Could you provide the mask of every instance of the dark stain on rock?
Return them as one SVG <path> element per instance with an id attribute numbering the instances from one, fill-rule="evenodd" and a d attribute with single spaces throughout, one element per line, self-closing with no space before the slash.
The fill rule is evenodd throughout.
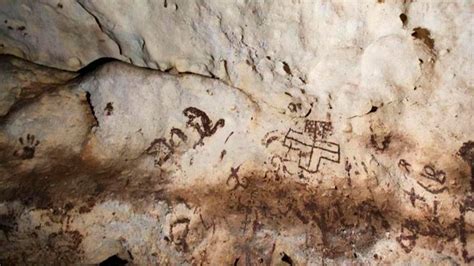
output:
<path id="1" fill-rule="evenodd" d="M 54 232 L 49 235 L 46 241 L 47 247 L 54 252 L 58 261 L 66 262 L 70 263 L 77 262 L 82 252 L 80 248 L 83 238 L 79 231 L 75 230 L 76 231 L 64 231 Z"/>
<path id="2" fill-rule="evenodd" d="M 191 205 L 198 204 L 206 207 L 201 214 L 216 222 L 216 226 L 221 226 L 228 221 L 231 228 L 241 228 L 246 233 L 256 234 L 260 229 L 253 229 L 248 225 L 257 223 L 263 225 L 263 228 L 281 228 L 298 226 L 321 232 L 323 240 L 321 250 L 325 257 L 335 258 L 343 255 L 354 247 L 359 248 L 369 247 L 375 243 L 380 234 L 387 231 L 390 226 L 387 210 L 378 206 L 371 199 L 361 202 L 343 197 L 343 189 L 338 189 L 331 193 L 323 196 L 317 190 L 308 190 L 305 185 L 296 181 L 284 179 L 279 180 L 264 178 L 265 174 L 258 169 L 240 169 L 239 178 L 248 178 L 248 185 L 240 189 L 230 190 L 222 185 L 196 184 L 192 191 L 206 191 L 206 198 L 198 194 L 192 194 L 188 188 L 179 188 L 168 191 L 167 195 L 173 198 L 180 196 Z M 233 221 L 225 220 L 229 215 L 236 217 Z M 312 240 L 311 245 L 319 245 L 319 240 Z"/>
<path id="3" fill-rule="evenodd" d="M 471 179 L 470 181 L 471 191 L 474 191 L 474 141 L 470 141 L 463 143 L 463 144 L 459 150 L 458 154 L 464 161 L 468 163 L 471 169 Z"/>
<path id="4" fill-rule="evenodd" d="M 292 258 L 285 253 L 283 251 L 282 255 L 282 259 L 281 257 L 282 262 L 286 262 L 285 263 L 292 266 L 293 265 L 294 265 Z"/>
<path id="5" fill-rule="evenodd" d="M 384 151 L 388 149 L 391 142 L 391 134 L 385 135 L 382 140 L 383 141 L 378 140 L 377 136 L 375 134 L 371 134 L 370 139 L 370 145 L 377 151 L 383 152 Z"/>
<path id="6" fill-rule="evenodd" d="M 106 105 L 105 109 L 104 107 L 105 115 L 108 116 L 109 116 L 113 114 L 113 109 L 114 111 L 113 104 L 112 102 L 108 102 Z"/>
<path id="7" fill-rule="evenodd" d="M 288 75 L 292 76 L 292 74 L 291 70 L 289 66 L 286 62 L 282 62 L 283 66 L 283 69 Z"/>
<path id="8" fill-rule="evenodd" d="M 33 134 L 27 134 L 26 138 L 20 137 L 19 139 L 19 143 L 23 146 L 22 149 L 18 150 L 13 153 L 14 156 L 17 157 L 21 158 L 23 160 L 29 160 L 33 158 L 34 158 L 36 148 L 40 143 L 41 142 L 37 140 Z"/>
<path id="9" fill-rule="evenodd" d="M 417 27 L 413 29 L 413 31 L 412 36 L 416 39 L 418 39 L 422 41 L 426 46 L 432 50 L 434 49 L 434 40 L 431 36 L 431 34 L 429 30 L 425 28 L 419 27 Z"/>
<path id="10" fill-rule="evenodd" d="M 195 107 L 189 107 L 184 109 L 183 113 L 188 119 L 187 123 L 186 121 L 187 126 L 193 127 L 200 135 L 200 139 L 195 143 L 193 148 L 196 148 L 197 145 L 204 145 L 203 140 L 204 138 L 209 137 L 215 134 L 218 129 L 225 126 L 225 119 L 220 119 L 214 124 L 205 112 Z"/>
<path id="11" fill-rule="evenodd" d="M 80 213 L 78 214 L 83 214 L 88 213 L 92 210 L 91 209 L 89 206 L 85 205 L 83 206 L 81 206 L 78 211 Z"/>
<path id="12" fill-rule="evenodd" d="M 265 146 L 267 147 L 274 141 L 278 139 L 278 136 L 273 136 L 269 138 L 268 138 L 266 142 L 266 145 Z"/>
<path id="13" fill-rule="evenodd" d="M 403 26 L 407 26 L 406 25 L 408 18 L 406 14 L 402 13 L 401 13 L 399 17 L 402 22 Z"/>
<path id="14" fill-rule="evenodd" d="M 180 218 L 172 223 L 170 226 L 170 238 L 171 242 L 178 246 L 181 251 L 187 252 L 188 248 L 188 243 L 186 242 L 186 238 L 188 234 L 189 230 L 190 219 L 186 218 Z"/>
<path id="15" fill-rule="evenodd" d="M 9 214 L 3 214 L 5 215 L 0 215 L 0 232 L 1 230 L 4 234 L 7 240 L 9 241 L 9 237 L 12 233 L 13 232 L 17 230 L 16 216 Z"/>
<path id="16" fill-rule="evenodd" d="M 462 251 L 461 251 L 463 259 L 465 263 L 469 263 L 474 260 L 474 256 L 470 254 L 467 244 L 468 239 L 466 235 L 470 233 L 466 227 L 466 223 L 465 218 L 466 212 L 473 212 L 474 210 L 474 201 L 472 197 L 473 196 L 468 196 L 464 201 L 464 203 L 459 205 L 460 216 L 458 219 L 458 223 L 453 226 L 452 226 L 455 230 L 459 230 L 459 237 L 462 247 Z"/>

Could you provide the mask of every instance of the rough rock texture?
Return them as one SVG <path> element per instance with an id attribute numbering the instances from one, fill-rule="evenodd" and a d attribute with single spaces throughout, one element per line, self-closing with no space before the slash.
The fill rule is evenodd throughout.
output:
<path id="1" fill-rule="evenodd" d="M 0 263 L 41 264 L 99 263 L 114 255 L 133 264 L 291 265 L 354 264 L 474 264 L 474 92 L 473 53 L 474 5 L 468 1 L 183 1 L 34 1 L 0 1 L 0 52 L 19 56 L 34 63 L 10 56 L 0 57 Z"/>

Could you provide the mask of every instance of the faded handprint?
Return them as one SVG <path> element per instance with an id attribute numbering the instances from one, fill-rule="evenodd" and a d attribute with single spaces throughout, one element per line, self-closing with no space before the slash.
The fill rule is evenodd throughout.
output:
<path id="1" fill-rule="evenodd" d="M 23 160 L 28 160 L 34 158 L 34 156 L 36 148 L 40 143 L 40 141 L 36 140 L 34 135 L 30 134 L 27 134 L 26 138 L 20 137 L 18 140 L 23 147 L 19 150 L 17 150 L 12 154 L 17 157 L 18 157 Z"/>

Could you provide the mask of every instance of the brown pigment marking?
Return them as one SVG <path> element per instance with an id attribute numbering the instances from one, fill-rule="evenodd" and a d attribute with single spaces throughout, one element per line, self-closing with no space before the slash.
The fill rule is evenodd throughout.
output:
<path id="1" fill-rule="evenodd" d="M 337 143 L 320 139 L 325 137 L 329 134 L 328 130 L 333 128 L 329 122 L 317 123 L 318 121 L 306 120 L 305 132 L 301 132 L 290 128 L 286 134 L 283 141 L 283 147 L 288 148 L 284 158 L 288 158 L 289 152 L 296 154 L 298 158 L 297 160 L 298 166 L 301 170 L 311 174 L 317 173 L 321 165 L 325 165 L 324 161 L 340 164 L 340 145 Z M 309 135 L 312 138 L 308 138 Z"/>
<path id="2" fill-rule="evenodd" d="M 400 236 L 396 237 L 396 241 L 399 243 L 402 248 L 406 253 L 410 253 L 413 248 L 415 247 L 416 243 L 417 236 L 412 234 L 410 235 L 405 235 L 401 234 Z M 403 242 L 405 241 L 408 241 L 408 243 Z"/>
<path id="3" fill-rule="evenodd" d="M 228 136 L 225 141 L 224 144 L 227 143 L 227 142 L 229 139 L 234 133 L 234 131 L 232 131 Z"/>
<path id="4" fill-rule="evenodd" d="M 88 206 L 86 205 L 82 206 L 81 206 L 78 211 L 80 213 L 78 214 L 83 214 L 91 212 L 92 209 Z"/>
<path id="5" fill-rule="evenodd" d="M 174 147 L 178 146 L 177 145 L 174 141 L 173 137 L 176 135 L 181 141 L 186 142 L 187 140 L 188 139 L 186 134 L 180 129 L 176 128 L 172 128 L 170 131 L 170 144 Z"/>
<path id="6" fill-rule="evenodd" d="M 113 113 L 114 107 L 113 109 L 113 104 L 112 102 L 108 102 L 106 105 L 106 107 L 104 109 L 105 115 L 108 116 L 112 115 Z"/>
<path id="7" fill-rule="evenodd" d="M 373 148 L 377 151 L 383 152 L 389 148 L 389 145 L 391 141 L 391 134 L 384 136 L 382 142 L 381 141 L 380 145 L 376 139 L 377 136 L 375 134 L 371 134 L 370 137 L 370 143 Z"/>
<path id="8" fill-rule="evenodd" d="M 155 156 L 155 165 L 159 165 L 160 166 L 164 164 L 167 160 L 171 158 L 171 157 L 174 152 L 174 148 L 169 144 L 165 138 L 158 138 L 160 139 L 155 139 L 146 150 L 147 154 Z"/>
<path id="9" fill-rule="evenodd" d="M 426 190 L 433 194 L 439 194 L 445 191 L 446 189 L 447 191 L 447 187 L 437 188 L 439 189 L 433 188 L 432 187 L 428 185 L 424 185 L 424 184 L 418 181 L 417 180 L 417 184 L 424 188 Z"/>
<path id="10" fill-rule="evenodd" d="M 218 128 L 221 128 L 225 126 L 225 119 L 220 119 L 214 124 L 205 112 L 195 107 L 189 107 L 183 110 L 183 114 L 188 118 L 187 125 L 193 127 L 197 131 L 201 138 L 194 144 L 194 149 L 198 145 L 204 145 L 203 140 L 204 138 L 209 137 L 215 134 Z M 195 119 L 199 119 L 196 123 Z"/>
<path id="11" fill-rule="evenodd" d="M 83 250 L 79 248 L 83 238 L 79 231 L 75 230 L 76 231 L 64 231 L 54 232 L 50 234 L 46 240 L 46 245 L 57 257 L 54 259 L 65 262 L 70 262 L 66 264 L 69 264 L 73 262 L 77 262 L 83 252 Z"/>
<path id="12" fill-rule="evenodd" d="M 404 190 L 404 191 L 408 196 L 409 194 L 410 203 L 411 201 L 412 206 L 415 207 L 415 203 L 417 199 L 418 200 L 425 202 L 425 199 L 422 197 L 416 194 L 413 187 L 412 187 L 410 191 L 408 191 Z"/>
<path id="13" fill-rule="evenodd" d="M 278 223 L 285 223 L 290 220 L 289 223 L 294 225 L 294 219 L 298 220 L 294 213 L 293 208 L 300 208 L 299 214 L 305 216 L 308 222 L 309 220 L 308 226 L 312 226 L 312 222 L 323 218 L 311 217 L 307 215 L 311 212 L 307 210 L 301 209 L 301 204 L 303 204 L 298 197 L 302 195 L 308 198 L 309 202 L 306 206 L 311 206 L 311 203 L 322 201 L 320 210 L 324 210 L 324 208 L 332 208 L 331 206 L 335 199 L 339 199 L 343 197 L 337 194 L 330 197 L 330 199 L 325 202 L 324 198 L 317 197 L 318 192 L 303 190 L 295 187 L 295 184 L 285 182 L 280 185 L 278 183 L 271 183 L 258 184 L 254 187 L 250 187 L 249 189 L 253 189 L 256 193 L 252 195 L 252 202 L 246 203 L 248 207 L 254 210 L 256 209 L 261 212 L 259 216 L 260 222 L 267 224 L 267 221 L 271 221 L 272 215 L 279 212 L 276 210 L 282 210 L 281 206 L 287 206 L 286 210 L 289 215 L 285 217 L 281 218 L 277 216 L 273 216 Z M 351 203 L 339 200 L 340 203 L 338 208 L 342 208 L 342 211 L 332 209 L 326 213 L 328 218 L 324 218 L 327 230 L 327 238 L 330 238 L 334 234 L 340 238 L 345 235 L 338 235 L 338 228 L 344 228 L 342 224 L 351 225 L 348 217 L 336 218 L 337 214 L 342 212 L 344 216 L 349 216 L 348 212 L 358 203 Z M 430 233 L 434 235 L 442 235 L 441 231 L 445 228 L 431 222 L 430 220 L 420 220 L 420 235 Z M 347 240 L 347 244 L 344 239 L 341 245 L 339 239 L 338 242 L 334 242 L 326 241 L 326 246 L 324 247 L 328 250 L 335 250 L 325 253 L 334 256 L 342 255 L 341 251 L 346 249 L 346 243 L 348 250 L 351 250 L 349 245 L 351 240 Z M 220 194 L 219 198 L 224 207 L 219 207 L 220 209 L 226 211 L 225 206 L 230 203 L 227 201 L 232 201 L 232 197 L 235 197 L 239 195 L 247 195 L 243 190 L 238 190 L 236 193 Z M 276 188 L 280 188 L 288 190 L 286 199 L 281 199 L 277 206 L 276 203 L 271 202 L 272 195 L 275 195 Z M 244 174 L 251 180 L 258 180 L 260 175 L 257 169 L 255 172 Z M 111 181 L 106 187 L 108 188 L 101 189 L 105 193 L 108 191 L 112 191 L 115 189 L 124 189 L 119 187 L 114 187 Z M 375 232 L 363 228 L 362 235 L 372 239 L 371 235 Z M 366 216 L 363 214 L 358 214 L 362 222 L 368 222 L 373 215 Z M 213 218 L 218 217 L 219 219 L 219 215 L 211 212 L 210 217 L 206 216 L 206 222 Z M 366 240 L 356 240 L 354 243 L 358 246 L 360 246 L 364 244 Z M 264 212 L 262 206 L 266 206 L 267 210 L 268 216 L 261 217 Z M 387 215 L 388 212 L 378 209 L 378 207 L 374 207 L 383 215 Z M 204 191 L 207 189 L 201 189 L 197 188 L 193 193 L 202 193 L 198 191 Z M 133 198 L 139 198 L 139 194 L 134 194 Z M 168 194 L 166 195 L 162 195 L 162 197 L 173 197 Z M 268 222 L 269 226 L 275 226 L 272 228 L 280 228 L 273 225 Z M 294 202 L 293 205 L 286 205 L 290 202 Z M 206 188 L 209 187 L 209 184 L 205 184 Z M 143 191 L 143 186 L 138 189 Z M 451 237 L 451 233 L 447 234 L 447 236 Z M 187 193 L 192 194 L 189 189 Z M 209 200 L 207 199 L 198 199 L 201 200 Z M 452 227 L 449 231 L 453 231 Z M 468 259 L 470 255 L 466 255 Z M 147 193 L 147 190 L 142 192 Z M 112 182 L 114 178 L 111 178 Z M 371 243 L 370 240 L 368 246 Z"/>
<path id="14" fill-rule="evenodd" d="M 296 224 L 312 230 L 317 226 L 326 236 L 326 255 L 334 257 L 341 256 L 347 250 L 352 250 L 352 243 L 359 247 L 364 247 L 372 245 L 380 234 L 386 231 L 390 226 L 385 216 L 387 211 L 379 209 L 373 202 L 358 203 L 339 195 L 341 190 L 336 190 L 334 195 L 327 195 L 320 198 L 318 191 L 308 191 L 305 186 L 283 180 L 277 183 L 270 179 L 263 181 L 258 171 L 250 171 L 246 168 L 245 172 L 240 169 L 239 176 L 249 177 L 250 184 L 246 189 L 229 191 L 221 184 L 213 186 L 196 184 L 192 191 L 202 191 L 198 186 L 207 186 L 206 195 L 213 195 L 205 198 L 196 193 L 192 197 L 189 188 L 179 189 L 169 193 L 175 195 L 179 194 L 192 204 L 198 204 L 206 207 L 203 211 L 203 215 L 216 221 L 216 226 L 229 226 L 229 220 L 224 218 L 230 215 L 242 218 L 246 215 L 246 222 L 239 223 L 239 229 L 243 226 L 247 229 L 247 233 L 251 233 L 251 226 L 254 222 L 254 211 L 258 212 L 258 224 L 264 224 L 266 228 L 276 226 L 292 226 Z M 349 238 L 341 230 L 349 225 L 355 234 Z M 334 199 L 338 199 L 339 204 L 334 204 Z M 352 214 L 355 208 L 358 213 Z"/>
<path id="15" fill-rule="evenodd" d="M 409 163 L 404 159 L 400 159 L 398 163 L 398 165 L 399 167 L 404 169 L 407 173 L 408 173 L 412 172 L 410 170 L 411 164 Z"/>
<path id="16" fill-rule="evenodd" d="M 444 184 L 446 180 L 446 173 L 442 170 L 437 170 L 434 165 L 429 164 L 424 166 L 423 171 L 420 175 L 423 176 L 423 177 L 436 182 L 440 184 Z"/>
<path id="17" fill-rule="evenodd" d="M 413 29 L 413 31 L 412 36 L 417 39 L 421 40 L 426 46 L 432 50 L 434 49 L 434 40 L 435 39 L 431 38 L 431 34 L 429 30 L 425 28 L 419 27 L 417 27 Z"/>
<path id="18" fill-rule="evenodd" d="M 213 230 L 213 235 L 215 232 L 215 224 L 214 222 L 210 222 L 209 225 L 205 222 L 202 216 L 202 214 L 199 214 L 200 220 L 203 226 L 206 230 L 208 230 L 212 228 Z"/>
<path id="19" fill-rule="evenodd" d="M 347 174 L 348 180 L 348 184 L 350 188 L 352 185 L 351 176 L 351 172 L 352 166 L 348 159 L 346 157 L 345 166 L 345 170 Z"/>
<path id="20" fill-rule="evenodd" d="M 292 74 L 291 70 L 289 66 L 286 62 L 282 62 L 283 64 L 283 68 L 286 73 L 291 76 L 292 76 Z"/>
<path id="21" fill-rule="evenodd" d="M 189 229 L 190 219 L 186 218 L 179 218 L 170 225 L 170 238 L 171 242 L 172 242 L 178 246 L 180 246 L 184 252 L 188 252 L 188 245 L 186 241 L 186 238 L 189 232 Z M 175 232 L 174 231 L 176 227 L 181 226 L 179 225 L 184 225 L 184 230 L 182 231 L 180 235 L 179 235 Z"/>
<path id="22" fill-rule="evenodd" d="M 464 161 L 468 163 L 471 169 L 471 179 L 470 181 L 471 191 L 474 192 L 474 141 L 470 141 L 463 143 L 463 144 L 459 150 L 458 154 Z"/>
<path id="23" fill-rule="evenodd" d="M 298 104 L 292 103 L 291 102 L 288 106 L 288 108 L 290 111 L 290 112 L 294 113 L 301 109 L 302 108 L 301 103 L 296 103 Z"/>
<path id="24" fill-rule="evenodd" d="M 18 139 L 19 143 L 23 146 L 21 150 L 16 150 L 13 154 L 14 156 L 19 158 L 23 160 L 29 160 L 33 158 L 34 158 L 36 148 L 40 143 L 41 142 L 36 139 L 35 140 L 35 135 L 31 134 L 27 134 L 25 139 L 24 140 L 22 136 Z"/>
<path id="25" fill-rule="evenodd" d="M 268 138 L 265 144 L 265 147 L 268 147 L 271 143 L 279 138 L 278 136 L 273 136 L 269 138 Z"/>
<path id="26" fill-rule="evenodd" d="M 249 179 L 245 176 L 244 176 L 241 178 L 239 177 L 238 172 L 240 168 L 240 164 L 239 166 L 235 168 L 231 167 L 231 173 L 228 178 L 226 182 L 227 186 L 231 182 L 229 181 L 233 179 L 235 183 L 235 184 L 231 190 L 235 190 L 239 187 L 241 187 L 244 189 L 246 189 L 249 185 Z"/>
<path id="27" fill-rule="evenodd" d="M 467 233 L 465 220 L 465 216 L 467 211 L 474 211 L 474 199 L 471 197 L 473 196 L 469 196 L 464 200 L 464 204 L 460 204 L 459 208 L 460 212 L 460 216 L 458 220 L 459 222 L 458 229 L 459 227 L 459 235 L 460 241 L 462 245 L 462 256 L 465 263 L 469 263 L 474 260 L 474 255 L 471 256 L 468 251 L 466 247 L 467 245 L 467 239 L 466 235 Z"/>
<path id="28" fill-rule="evenodd" d="M 399 16 L 399 17 L 402 22 L 403 26 L 406 26 L 408 19 L 407 15 L 403 13 L 402 12 Z"/>

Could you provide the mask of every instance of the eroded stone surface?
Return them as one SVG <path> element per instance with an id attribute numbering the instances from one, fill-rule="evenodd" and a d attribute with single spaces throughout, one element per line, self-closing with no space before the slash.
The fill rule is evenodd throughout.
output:
<path id="1" fill-rule="evenodd" d="M 0 34 L 0 50 L 63 69 L 76 70 L 101 57 L 113 57 L 132 64 L 115 61 L 82 70 L 80 75 L 32 65 L 11 57 L 2 58 L 1 67 L 7 74 L 1 77 L 12 81 L 0 92 L 3 115 L 0 119 L 0 229 L 0 260 L 15 263 L 98 263 L 116 254 L 134 264 L 291 264 L 295 265 L 357 263 L 472 264 L 474 251 L 473 149 L 472 4 L 465 2 L 434 2 L 394 3 L 387 1 L 360 2 L 336 2 L 290 1 L 214 3 L 169 0 L 138 5 L 118 1 L 114 8 L 104 2 L 80 1 L 3 1 L 0 16 L 5 21 Z M 20 91 L 31 87 L 35 94 L 30 97 L 18 97 Z"/>
<path id="2" fill-rule="evenodd" d="M 439 128 L 440 120 L 431 113 L 453 104 L 448 100 L 436 103 L 436 109 L 418 105 L 409 106 L 403 101 L 387 104 L 368 114 L 355 117 L 336 117 L 331 114 L 339 109 L 313 102 L 309 110 L 298 110 L 304 106 L 296 103 L 288 105 L 288 112 L 301 112 L 304 116 L 282 114 L 218 80 L 194 75 L 171 75 L 112 62 L 68 85 L 45 92 L 35 101 L 9 115 L 2 123 L 2 218 L 5 248 L 2 253 L 7 261 L 50 261 L 97 263 L 117 253 L 138 264 L 155 262 L 190 263 L 277 262 L 286 254 L 296 264 L 346 261 L 375 262 L 403 261 L 433 263 L 447 260 L 465 263 L 469 262 L 472 224 L 471 169 L 472 145 L 443 137 L 469 131 L 470 123 Z M 427 126 L 422 134 L 409 125 L 424 120 Z M 457 114 L 461 119 L 469 120 L 469 112 Z M 453 97 L 452 101 L 461 106 L 463 100 Z"/>
<path id="3" fill-rule="evenodd" d="M 0 79 L 1 83 L 0 98 L 0 116 L 5 116 L 13 106 L 19 102 L 25 102 L 29 99 L 34 98 L 49 88 L 66 82 L 74 78 L 77 74 L 70 72 L 56 70 L 38 66 L 10 56 L 1 56 L 0 61 Z"/>

